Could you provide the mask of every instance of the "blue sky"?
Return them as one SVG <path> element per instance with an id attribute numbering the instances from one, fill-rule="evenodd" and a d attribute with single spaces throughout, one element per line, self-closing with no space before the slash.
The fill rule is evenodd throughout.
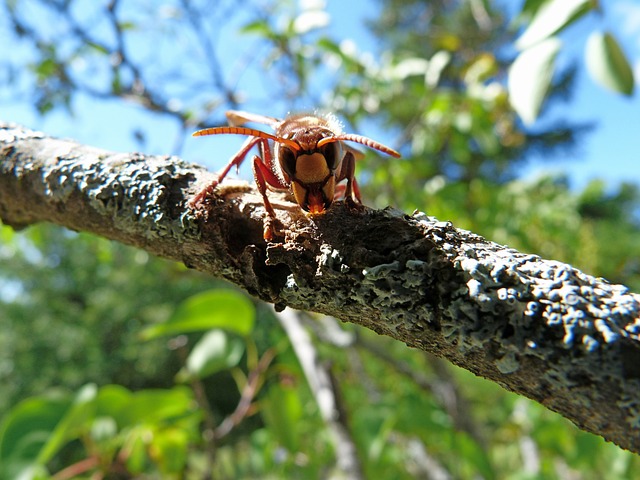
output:
<path id="1" fill-rule="evenodd" d="M 613 0 L 604 4 L 605 14 L 602 18 L 592 13 L 587 21 L 578 23 L 561 36 L 566 47 L 559 61 L 565 64 L 576 59 L 581 66 L 576 94 L 570 103 L 553 110 L 553 117 L 562 117 L 579 122 L 596 122 L 596 129 L 586 136 L 574 158 L 547 158 L 535 162 L 523 172 L 523 177 L 537 175 L 544 171 L 567 172 L 574 186 L 580 188 L 591 178 L 604 178 L 611 186 L 625 180 L 640 184 L 640 166 L 638 161 L 640 141 L 640 100 L 637 94 L 631 98 L 623 98 L 596 85 L 582 68 L 583 48 L 588 34 L 595 28 L 608 29 L 618 35 L 630 59 L 640 59 L 640 3 L 635 0 Z M 74 104 L 75 116 L 70 118 L 65 112 L 57 111 L 41 119 L 26 101 L 12 98 L 11 92 L 2 91 L 0 95 L 0 119 L 17 122 L 53 135 L 72 138 L 82 142 L 113 150 L 126 151 L 139 149 L 132 137 L 131 129 L 142 126 L 151 126 L 153 131 L 144 150 L 149 153 L 172 153 L 177 132 L 173 121 L 165 117 L 149 114 L 134 106 L 117 102 L 103 102 L 81 95 Z M 378 53 L 375 41 L 367 32 L 363 21 L 376 15 L 377 2 L 364 0 L 341 1 L 329 0 L 326 6 L 331 19 L 327 32 L 335 38 L 353 39 L 361 52 Z M 215 170 L 222 166 L 217 159 L 230 157 L 243 139 L 226 137 L 187 139 L 181 154 L 185 159 L 202 163 Z M 229 35 L 224 55 L 234 55 L 235 43 L 244 41 L 229 26 L 224 34 Z M 383 142 L 391 142 L 384 132 L 360 132 Z M 507 11 L 513 11 L 521 2 L 501 0 Z M 0 18 L 0 44 L 7 43 L 7 35 Z M 0 50 L 0 62 L 4 54 L 20 54 L 20 45 L 10 51 L 4 49 Z M 243 88 L 250 87 L 246 80 Z"/>

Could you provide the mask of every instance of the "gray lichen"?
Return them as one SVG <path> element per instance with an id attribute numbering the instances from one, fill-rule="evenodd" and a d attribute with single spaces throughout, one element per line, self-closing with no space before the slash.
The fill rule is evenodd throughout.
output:
<path id="1" fill-rule="evenodd" d="M 304 215 L 281 217 L 290 234 L 283 243 L 266 244 L 261 237 L 261 209 L 250 207 L 260 195 L 245 192 L 213 198 L 207 217 L 197 217 L 186 205 L 187 191 L 208 177 L 203 171 L 173 158 L 109 153 L 4 125 L 0 130 L 5 163 L 0 163 L 0 214 L 17 226 L 47 220 L 109 236 L 228 279 L 281 308 L 287 306 L 334 315 L 434 353 L 563 413 L 578 425 L 635 451 L 640 451 L 640 298 L 622 287 L 589 276 L 565 264 L 520 253 L 420 213 L 409 216 L 397 211 L 352 210 L 336 206 L 323 217 L 305 222 Z M 37 208 L 16 203 L 15 198 L 38 198 Z"/>
<path id="2" fill-rule="evenodd" d="M 542 381 L 559 389 L 574 388 L 589 378 L 593 384 L 605 383 L 608 378 L 620 378 L 619 348 L 623 340 L 639 341 L 640 298 L 622 286 L 609 284 L 604 280 L 591 277 L 565 264 L 544 260 L 534 255 L 523 254 L 486 241 L 478 242 L 476 235 L 468 234 L 468 245 L 445 251 L 462 277 L 461 285 L 447 295 L 450 300 L 443 305 L 441 323 L 443 336 L 463 354 L 480 353 L 486 358 L 493 358 L 494 365 L 500 373 L 509 375 L 517 372 L 526 358 L 538 358 L 547 362 L 547 369 L 541 377 Z M 620 385 L 622 402 L 627 410 L 630 424 L 638 429 L 638 412 L 640 408 L 640 392 L 637 378 L 630 378 Z M 430 228 L 429 220 L 421 219 L 426 231 Z M 441 230 L 439 234 L 441 244 L 447 241 Z M 585 407 L 593 407 L 586 397 L 583 402 Z M 568 352 L 558 358 L 558 351 Z"/>

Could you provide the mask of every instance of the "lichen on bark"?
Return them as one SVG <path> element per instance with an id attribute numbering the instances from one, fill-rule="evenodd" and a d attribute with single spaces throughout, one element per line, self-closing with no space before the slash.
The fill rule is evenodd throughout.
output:
<path id="1" fill-rule="evenodd" d="M 410 215 L 395 210 L 351 209 L 338 202 L 325 215 L 309 218 L 284 197 L 273 197 L 281 234 L 278 242 L 266 243 L 262 237 L 263 208 L 259 194 L 249 184 L 223 183 L 203 211 L 194 212 L 187 202 L 213 175 L 176 157 L 114 153 L 57 139 L 10 124 L 0 124 L 0 217 L 5 224 L 21 228 L 37 222 L 46 221 L 120 241 L 230 281 L 279 309 L 289 307 L 324 313 L 398 339 L 412 347 L 426 350 L 554 409 L 584 429 L 640 453 L 640 297 L 619 285 L 612 285 L 567 265 L 510 249 L 421 213 Z"/>

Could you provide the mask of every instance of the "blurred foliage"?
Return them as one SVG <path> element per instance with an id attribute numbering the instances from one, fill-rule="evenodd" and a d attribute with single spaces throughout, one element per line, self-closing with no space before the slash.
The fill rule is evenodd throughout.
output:
<path id="1" fill-rule="evenodd" d="M 3 333 L 0 337 L 0 381 L 3 385 L 3 394 L 0 398 L 0 410 L 4 410 L 20 398 L 42 392 L 52 385 L 76 388 L 90 381 L 100 384 L 116 383 L 134 388 L 172 385 L 166 374 L 179 368 L 179 362 L 166 356 L 162 341 L 141 343 L 137 336 L 144 326 L 168 319 L 178 302 L 200 290 L 220 284 L 214 280 L 188 271 L 184 266 L 159 261 L 146 253 L 85 234 L 79 234 L 44 225 L 18 235 L 6 226 L 1 229 L 2 245 L 0 249 L 2 284 L 1 304 Z"/>
<path id="2" fill-rule="evenodd" d="M 556 65 L 557 54 L 563 47 L 560 34 L 574 23 L 584 19 L 593 13 L 601 13 L 603 6 L 597 0 L 529 0 L 523 5 L 518 20 L 527 26 L 515 43 L 520 52 L 509 71 L 509 94 L 511 98 L 511 104 L 524 121 L 530 124 L 534 122 L 538 116 L 550 85 Z M 629 96 L 633 94 L 635 82 L 631 64 L 613 33 L 593 30 L 586 41 L 584 55 L 589 74 L 597 83 L 613 92 Z"/>
<path id="3" fill-rule="evenodd" d="M 224 109 L 239 107 L 270 115 L 312 103 L 339 113 L 356 129 L 384 130 L 404 156 L 397 162 L 370 156 L 358 166 L 358 179 L 369 202 L 411 210 L 417 208 L 513 247 L 563 261 L 640 291 L 639 197 L 637 185 L 609 186 L 595 180 L 579 193 L 563 177 L 517 178 L 530 153 L 571 152 L 589 126 L 568 124 L 560 117 L 550 117 L 549 106 L 569 99 L 576 69 L 550 75 L 536 106 L 545 126 L 527 127 L 513 109 L 507 82 L 518 32 L 489 0 L 379 0 L 380 16 L 368 22 L 380 48 L 376 55 L 361 50 L 348 37 L 332 38 L 323 28 L 331 22 L 321 2 L 259 1 L 217 3 L 177 0 L 158 7 L 144 2 L 112 2 L 13 0 L 4 3 L 4 19 L 11 26 L 19 55 L 10 59 L 3 82 L 43 114 L 74 107 L 77 95 L 132 103 L 176 121 L 178 139 L 195 126 L 222 123 Z M 0 242 L 0 478 L 322 478 L 338 475 L 336 437 L 319 412 L 316 400 L 288 338 L 272 310 L 207 277 L 110 241 L 39 225 L 19 234 L 2 226 Z M 632 478 L 640 467 L 639 458 L 578 429 L 544 408 L 431 357 L 368 331 L 301 315 L 312 333 L 317 356 L 327 363 L 365 478 L 429 478 L 442 471 L 450 478 L 538 478 L 609 479 Z M 583 0 L 572 0 L 551 31 L 530 30 L 547 39 L 590 11 Z M 222 64 L 218 53 L 235 38 L 249 39 L 247 54 L 234 65 Z M 609 68 L 595 52 L 591 68 L 615 70 L 610 82 L 627 87 L 620 54 Z M 563 2 L 525 1 L 519 23 L 542 14 L 541 6 Z M 605 35 L 595 49 L 615 51 L 616 41 Z M 173 58 L 157 55 L 170 44 Z M 246 77 L 260 78 L 246 92 Z M 143 145 L 146 131 L 132 132 Z M 350 340 L 336 341 L 334 329 Z"/>

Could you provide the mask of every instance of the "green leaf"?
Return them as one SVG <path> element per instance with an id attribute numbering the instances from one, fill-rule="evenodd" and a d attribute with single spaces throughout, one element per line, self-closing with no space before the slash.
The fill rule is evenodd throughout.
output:
<path id="1" fill-rule="evenodd" d="M 393 431 L 394 426 L 396 426 L 398 419 L 396 415 L 390 414 L 379 423 L 372 423 L 380 426 L 369 445 L 367 453 L 367 458 L 373 461 L 377 462 L 383 454 L 384 450 L 390 443 L 389 438 Z M 379 419 L 374 417 L 374 421 Z"/>
<path id="2" fill-rule="evenodd" d="M 194 347 L 187 359 L 185 368 L 179 372 L 177 377 L 178 381 L 187 381 L 193 378 L 202 378 L 213 374 L 236 366 L 244 354 L 245 346 L 243 341 L 236 337 L 229 337 L 223 330 L 213 330 L 205 335 Z"/>
<path id="3" fill-rule="evenodd" d="M 88 41 L 86 44 L 87 47 L 97 53 L 103 55 L 109 55 L 110 51 L 103 45 L 96 43 L 97 42 Z"/>
<path id="4" fill-rule="evenodd" d="M 6 477 L 1 478 L 14 478 L 17 480 L 49 480 L 52 478 L 45 466 L 34 464 L 26 467 L 19 472 L 16 476 Z M 1 469 L 0 473 L 2 473 Z"/>
<path id="5" fill-rule="evenodd" d="M 152 435 L 152 433 L 149 429 L 140 427 L 131 431 L 127 446 L 128 450 L 128 454 L 126 458 L 126 464 L 131 473 L 139 475 L 142 474 L 147 466 L 147 447 L 143 437 Z"/>
<path id="6" fill-rule="evenodd" d="M 154 432 L 153 447 L 154 458 L 160 465 L 162 470 L 165 475 L 172 474 L 179 478 L 184 470 L 187 462 L 187 456 L 189 449 L 189 439 L 186 431 L 178 428 L 171 428 Z"/>
<path id="7" fill-rule="evenodd" d="M 338 55 L 342 55 L 342 52 L 340 48 L 339 44 L 330 38 L 326 37 L 321 37 L 316 43 L 317 47 L 322 50 Z"/>
<path id="8" fill-rule="evenodd" d="M 540 7 L 536 9 L 536 13 L 528 27 L 516 42 L 516 47 L 521 50 L 525 50 L 554 35 L 562 30 L 589 11 L 596 7 L 595 0 L 551 0 Z"/>
<path id="9" fill-rule="evenodd" d="M 129 390 L 124 387 L 116 385 L 106 385 L 100 389 L 96 401 L 96 417 L 101 418 L 106 417 L 114 419 L 121 429 L 129 425 L 124 421 L 127 417 L 126 412 L 134 396 Z"/>
<path id="10" fill-rule="evenodd" d="M 0 427 L 0 464 L 7 463 L 11 457 L 15 461 L 24 461 L 35 462 L 41 450 L 48 440 L 51 433 L 56 427 L 70 406 L 68 398 L 53 398 L 37 397 L 28 399 L 20 403 L 6 414 Z"/>
<path id="11" fill-rule="evenodd" d="M 525 123 L 530 124 L 534 122 L 537 117 L 549 89 L 555 68 L 555 59 L 562 43 L 559 39 L 552 37 L 522 52 L 516 59 L 509 70 L 508 87 L 510 101 L 512 106 Z"/>
<path id="12" fill-rule="evenodd" d="M 86 427 L 87 432 L 89 429 L 87 422 L 95 412 L 95 401 L 97 393 L 97 388 L 94 384 L 90 384 L 80 389 L 70 408 L 51 434 L 46 443 L 38 455 L 37 460 L 40 464 L 47 464 L 61 448 L 67 443 L 78 436 L 79 431 Z"/>
<path id="13" fill-rule="evenodd" d="M 588 39 L 585 50 L 587 67 L 591 75 L 600 85 L 617 93 L 621 93 L 625 95 L 632 95 L 635 83 L 632 69 L 621 47 L 614 37 L 609 33 L 593 32 Z"/>
<path id="14" fill-rule="evenodd" d="M 34 70 L 39 80 L 45 80 L 49 78 L 54 76 L 60 69 L 59 65 L 54 58 L 44 58 L 41 62 L 34 66 Z"/>
<path id="15" fill-rule="evenodd" d="M 496 478 L 496 472 L 494 472 L 486 453 L 481 446 L 476 443 L 466 432 L 457 432 L 454 436 L 452 450 L 456 452 L 462 458 L 467 462 L 472 465 L 472 471 L 476 472 L 481 475 L 482 478 Z"/>
<path id="16" fill-rule="evenodd" d="M 130 21 L 126 21 L 124 22 L 118 22 L 118 29 L 121 31 L 133 31 L 138 29 L 138 25 L 135 23 Z"/>
<path id="17" fill-rule="evenodd" d="M 525 0 L 524 4 L 521 9 L 520 16 L 525 16 L 531 17 L 536 14 L 536 13 L 543 5 L 550 0 Z"/>
<path id="18" fill-rule="evenodd" d="M 179 418 L 190 414 L 193 410 L 193 397 L 191 389 L 179 386 L 169 390 L 157 389 L 151 389 L 139 391 L 134 393 L 132 399 L 123 415 L 123 421 L 128 425 L 139 425 L 145 423 L 155 423 L 171 419 Z"/>
<path id="19" fill-rule="evenodd" d="M 288 385 L 278 384 L 270 387 L 268 392 L 261 402 L 261 412 L 266 424 L 269 428 L 276 436 L 281 444 L 290 452 L 295 452 L 298 450 L 299 440 L 300 420 L 302 413 L 302 406 L 298 395 L 294 387 Z"/>
<path id="20" fill-rule="evenodd" d="M 146 340 L 168 335 L 176 335 L 191 332 L 208 330 L 218 328 L 242 335 L 248 335 L 253 329 L 255 318 L 255 309 L 252 303 L 246 296 L 231 290 L 212 290 L 195 295 L 180 304 L 168 322 L 150 327 L 142 332 L 142 338 Z"/>
<path id="21" fill-rule="evenodd" d="M 250 22 L 245 25 L 241 27 L 240 32 L 246 34 L 254 34 L 268 38 L 274 33 L 269 23 L 265 20 L 255 20 L 257 21 Z"/>

